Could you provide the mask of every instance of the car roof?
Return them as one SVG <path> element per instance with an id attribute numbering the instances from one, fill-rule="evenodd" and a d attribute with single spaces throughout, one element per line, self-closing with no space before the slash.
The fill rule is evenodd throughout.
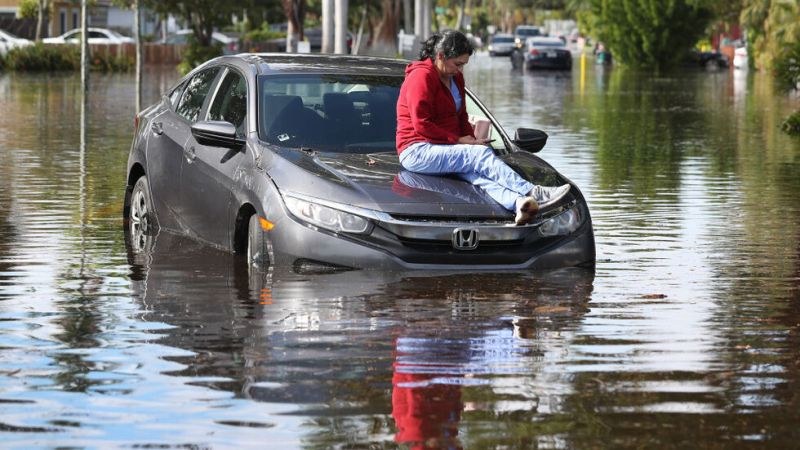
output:
<path id="1" fill-rule="evenodd" d="M 404 75 L 404 70 L 409 61 L 400 59 L 364 56 L 317 54 L 271 53 L 244 53 L 236 55 L 222 56 L 210 61 L 206 64 L 211 64 L 215 62 L 245 64 L 255 68 L 258 75 L 289 73 L 327 73 L 395 75 L 400 76 Z"/>

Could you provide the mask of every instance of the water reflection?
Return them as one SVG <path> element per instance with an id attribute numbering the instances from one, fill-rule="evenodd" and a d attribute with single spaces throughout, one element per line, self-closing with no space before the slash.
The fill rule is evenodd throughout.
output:
<path id="1" fill-rule="evenodd" d="M 572 269 L 540 274 L 440 274 L 351 272 L 310 276 L 276 272 L 250 273 L 240 260 L 167 233 L 160 233 L 147 257 L 131 252 L 135 276 L 132 290 L 141 302 L 145 320 L 172 324 L 159 343 L 189 351 L 188 355 L 169 359 L 184 366 L 172 375 L 193 377 L 193 384 L 230 392 L 239 397 L 297 408 L 295 413 L 318 418 L 310 440 L 321 444 L 346 432 L 364 436 L 375 435 L 374 415 L 391 414 L 394 424 L 383 419 L 380 427 L 388 434 L 396 427 L 395 440 L 404 443 L 457 443 L 458 419 L 462 409 L 487 412 L 516 411 L 535 415 L 541 386 L 531 380 L 547 365 L 542 362 L 561 352 L 568 343 L 571 328 L 586 310 L 592 287 L 592 270 Z M 464 385 L 485 393 L 476 395 L 461 392 Z M 193 283 L 184 282 L 193 273 Z"/>

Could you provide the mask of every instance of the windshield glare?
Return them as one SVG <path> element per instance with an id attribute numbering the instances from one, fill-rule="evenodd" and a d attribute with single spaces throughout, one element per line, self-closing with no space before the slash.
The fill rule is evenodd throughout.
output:
<path id="1" fill-rule="evenodd" d="M 368 153 L 395 150 L 396 104 L 403 76 L 325 75 L 297 75 L 263 76 L 258 80 L 259 104 L 259 137 L 267 143 L 294 148 L 309 148 L 323 151 L 353 153 Z"/>

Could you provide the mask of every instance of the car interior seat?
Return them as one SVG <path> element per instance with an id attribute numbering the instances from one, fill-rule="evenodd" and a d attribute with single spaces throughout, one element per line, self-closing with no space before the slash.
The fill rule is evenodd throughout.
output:
<path id="1" fill-rule="evenodd" d="M 347 93 L 325 93 L 323 96 L 323 108 L 328 124 L 331 136 L 335 143 L 343 145 L 354 140 L 349 137 L 356 137 L 360 139 L 361 116 L 356 109 L 352 100 Z"/>
<path id="2" fill-rule="evenodd" d="M 281 145 L 298 146 L 317 143 L 323 140 L 319 133 L 322 117 L 311 109 L 305 107 L 300 96 L 279 94 L 264 94 L 262 98 L 262 125 L 266 134 L 265 138 L 269 142 Z"/>

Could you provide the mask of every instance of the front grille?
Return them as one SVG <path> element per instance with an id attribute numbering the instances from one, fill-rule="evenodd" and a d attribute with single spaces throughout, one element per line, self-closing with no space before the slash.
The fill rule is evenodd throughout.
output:
<path id="1" fill-rule="evenodd" d="M 402 237 L 398 236 L 398 239 L 403 246 L 417 251 L 428 252 L 444 252 L 451 251 L 459 253 L 469 253 L 473 254 L 494 253 L 508 249 L 512 249 L 521 246 L 524 241 L 524 239 L 500 241 L 480 241 L 478 247 L 473 250 L 458 250 L 454 249 L 451 241 L 447 240 L 438 240 L 416 239 Z"/>

